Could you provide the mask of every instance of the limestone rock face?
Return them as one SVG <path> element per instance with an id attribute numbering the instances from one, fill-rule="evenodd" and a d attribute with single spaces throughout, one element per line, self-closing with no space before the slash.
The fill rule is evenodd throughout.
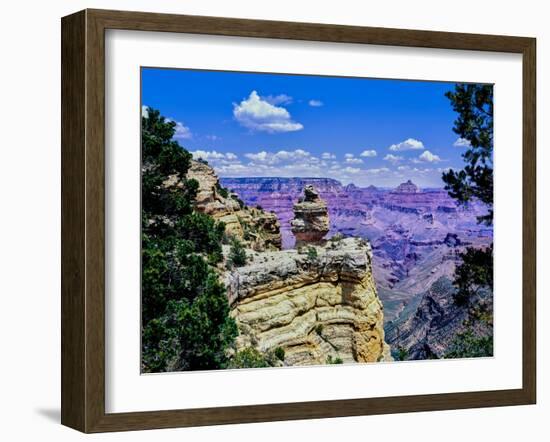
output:
<path id="1" fill-rule="evenodd" d="M 263 352 L 271 351 L 280 346 L 285 352 L 284 365 L 309 365 L 326 363 L 331 359 L 339 358 L 344 362 L 371 362 L 391 360 L 389 346 L 384 342 L 383 308 L 378 296 L 372 274 L 371 263 L 372 255 L 370 245 L 367 241 L 357 238 L 348 238 L 329 242 L 323 246 L 310 246 L 308 253 L 300 253 L 296 250 L 288 250 L 255 254 L 246 266 L 232 270 L 224 276 L 232 312 L 240 331 L 237 343 L 237 350 L 252 346 Z"/>
<path id="2" fill-rule="evenodd" d="M 202 162 L 193 160 L 187 174 L 186 179 L 195 179 L 199 185 L 195 205 L 198 210 L 212 217 L 218 221 L 224 222 L 226 226 L 226 233 L 239 239 L 246 246 L 254 250 L 260 251 L 281 248 L 281 241 L 280 226 L 277 216 L 273 213 L 264 211 L 260 209 L 250 208 L 239 202 L 237 197 L 221 187 L 218 177 L 210 166 Z"/>
<path id="3" fill-rule="evenodd" d="M 195 179 L 199 184 L 196 200 L 196 205 L 197 209 L 206 214 L 214 216 L 222 216 L 228 213 L 232 213 L 240 210 L 239 203 L 232 199 L 221 195 L 219 181 L 213 169 L 207 164 L 197 161 L 191 161 L 191 165 L 187 173 L 187 179 Z"/>
<path id="4" fill-rule="evenodd" d="M 309 185 L 304 188 L 304 197 L 297 203 L 293 206 L 294 218 L 291 224 L 292 231 L 296 239 L 297 246 L 305 243 L 318 243 L 328 233 L 330 226 L 327 205 L 325 201 L 321 198 L 316 190 L 313 186 Z"/>

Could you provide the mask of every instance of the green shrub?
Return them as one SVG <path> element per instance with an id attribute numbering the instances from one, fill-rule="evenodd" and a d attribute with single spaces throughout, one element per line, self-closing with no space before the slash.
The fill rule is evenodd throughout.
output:
<path id="1" fill-rule="evenodd" d="M 468 330 L 457 334 L 447 352 L 445 353 L 444 358 L 464 358 L 485 357 L 489 357 L 493 356 L 493 336 L 476 337 L 471 330 Z"/>
<path id="2" fill-rule="evenodd" d="M 229 268 L 237 267 L 241 267 L 245 265 L 247 261 L 246 251 L 244 247 L 241 243 L 237 238 L 233 238 L 232 241 L 229 253 L 228 261 L 227 263 Z"/>
<path id="3" fill-rule="evenodd" d="M 333 358 L 330 354 L 327 358 L 327 364 L 332 365 L 343 364 L 343 360 L 339 357 L 337 357 Z"/>
<path id="4" fill-rule="evenodd" d="M 473 296 L 481 290 L 493 290 L 493 244 L 484 249 L 476 249 L 469 246 L 465 252 L 461 254 L 462 262 L 455 270 L 455 279 L 454 281 L 458 288 L 458 290 L 454 297 L 455 303 L 460 306 L 469 304 Z"/>
<path id="5" fill-rule="evenodd" d="M 285 357 L 285 352 L 283 348 L 279 347 L 277 347 L 274 352 L 275 357 L 281 361 L 284 361 Z"/>
<path id="6" fill-rule="evenodd" d="M 219 182 L 217 182 L 216 185 L 216 189 L 219 195 L 223 197 L 224 198 L 228 198 L 229 196 L 229 191 L 225 188 L 221 186 Z"/>
<path id="7" fill-rule="evenodd" d="M 263 354 L 256 349 L 252 347 L 248 347 L 236 353 L 229 363 L 227 368 L 258 368 L 269 367 L 270 365 Z"/>
<path id="8" fill-rule="evenodd" d="M 406 348 L 399 346 L 396 351 L 394 357 L 399 361 L 403 361 L 408 359 L 408 351 Z"/>
<path id="9" fill-rule="evenodd" d="M 318 257 L 318 253 L 316 248 L 314 247 L 309 246 L 307 249 L 307 259 L 310 261 L 315 261 Z"/>

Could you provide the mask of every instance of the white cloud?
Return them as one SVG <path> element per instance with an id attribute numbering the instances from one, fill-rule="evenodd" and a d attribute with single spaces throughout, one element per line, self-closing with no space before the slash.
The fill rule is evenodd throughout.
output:
<path id="1" fill-rule="evenodd" d="M 210 135 L 206 135 L 206 137 L 204 137 L 210 141 L 217 141 L 221 140 L 221 137 L 220 137 L 216 135 L 212 134 Z"/>
<path id="2" fill-rule="evenodd" d="M 321 156 L 322 159 L 329 160 L 336 159 L 336 156 L 334 154 L 327 152 L 323 152 Z"/>
<path id="3" fill-rule="evenodd" d="M 366 169 L 365 171 L 366 173 L 375 174 L 385 173 L 390 172 L 390 169 L 386 167 L 383 167 L 381 168 Z"/>
<path id="4" fill-rule="evenodd" d="M 213 161 L 219 160 L 223 160 L 234 161 L 238 159 L 237 155 L 230 152 L 223 154 L 225 153 L 218 152 L 214 150 L 212 151 L 197 150 L 195 151 L 191 151 L 191 153 L 195 159 L 201 158 L 208 161 L 215 160 Z"/>
<path id="5" fill-rule="evenodd" d="M 355 158 L 354 154 L 348 153 L 347 152 L 344 156 L 345 160 L 346 163 L 353 164 L 359 164 L 363 163 L 363 160 L 359 158 Z"/>
<path id="6" fill-rule="evenodd" d="M 238 160 L 232 162 L 228 161 L 229 155 L 225 153 L 225 158 L 210 159 L 210 163 L 221 177 L 249 177 L 253 176 L 274 177 L 330 177 L 345 183 L 351 182 L 353 177 L 361 181 L 361 169 L 345 163 L 332 160 L 326 161 L 303 149 L 294 150 L 281 150 L 274 152 L 264 150 L 257 152 L 251 152 L 241 155 L 242 161 Z M 220 157 L 220 152 L 209 152 L 209 157 Z"/>
<path id="7" fill-rule="evenodd" d="M 398 162 L 403 160 L 403 158 L 402 156 L 398 156 L 391 154 L 387 154 L 384 158 L 385 161 L 389 161 L 393 164 L 399 163 Z"/>
<path id="8" fill-rule="evenodd" d="M 262 96 L 261 99 L 262 99 L 273 105 L 280 105 L 278 104 L 286 105 L 291 104 L 293 101 L 293 97 L 290 96 L 285 94 L 280 94 L 278 95 L 273 96 L 275 95 Z"/>
<path id="9" fill-rule="evenodd" d="M 376 157 L 377 155 L 377 154 L 376 150 L 372 149 L 370 150 L 364 150 L 360 155 L 360 156 L 365 157 Z"/>
<path id="10" fill-rule="evenodd" d="M 352 174 L 356 174 L 360 172 L 362 170 L 358 168 L 350 167 L 349 166 L 342 169 L 341 170 L 342 172 Z"/>
<path id="11" fill-rule="evenodd" d="M 422 142 L 418 140 L 411 138 L 406 139 L 406 140 L 396 144 L 391 145 L 388 150 L 395 151 L 419 150 L 424 149 L 424 146 Z"/>
<path id="12" fill-rule="evenodd" d="M 217 173 L 223 176 L 256 176 L 253 174 L 251 175 L 249 168 L 244 165 L 240 163 L 234 163 L 236 164 L 231 164 L 215 167 Z"/>
<path id="13" fill-rule="evenodd" d="M 142 105 L 141 110 L 142 115 L 144 118 L 148 118 L 149 116 L 149 107 L 145 105 Z"/>
<path id="14" fill-rule="evenodd" d="M 309 106 L 315 107 L 319 107 L 323 106 L 324 103 L 322 101 L 314 99 L 312 99 L 308 101 Z"/>
<path id="15" fill-rule="evenodd" d="M 174 138 L 179 139 L 188 139 L 192 138 L 192 134 L 189 128 L 185 126 L 180 122 L 176 122 Z"/>
<path id="16" fill-rule="evenodd" d="M 254 153 L 249 153 L 245 154 L 245 157 L 255 161 L 265 161 L 268 157 L 268 153 L 265 151 L 260 151 L 262 152 Z"/>
<path id="17" fill-rule="evenodd" d="M 426 150 L 417 158 L 421 161 L 433 163 L 441 162 L 441 158 L 437 155 L 431 153 L 430 151 Z"/>
<path id="18" fill-rule="evenodd" d="M 313 156 L 308 152 L 302 149 L 298 149 L 291 151 L 281 150 L 275 153 L 271 152 L 261 151 L 257 153 L 248 153 L 244 156 L 256 163 L 260 163 L 272 165 L 281 164 L 287 162 L 294 162 L 308 160 L 319 164 L 320 160 L 318 158 Z"/>
<path id="19" fill-rule="evenodd" d="M 290 113 L 285 108 L 271 104 L 267 101 L 262 99 L 255 90 L 250 93 L 248 98 L 244 100 L 239 104 L 234 104 L 233 114 L 236 120 L 243 126 L 249 129 L 257 131 L 262 131 L 270 133 L 297 131 L 303 129 L 303 125 L 299 123 L 292 121 Z"/>
<path id="20" fill-rule="evenodd" d="M 415 167 L 411 165 L 401 165 L 394 167 L 381 167 L 366 169 L 347 163 L 344 158 L 339 161 L 331 160 L 326 161 L 303 149 L 283 150 L 270 152 L 266 150 L 239 155 L 228 153 L 222 153 L 218 151 L 202 151 L 202 157 L 206 157 L 214 168 L 219 176 L 224 177 L 329 177 L 338 180 L 344 184 L 353 183 L 359 186 L 366 186 L 373 184 L 377 186 L 394 187 L 407 179 L 411 179 L 421 187 L 441 187 L 441 169 L 432 168 L 431 163 L 423 163 Z"/>
<path id="21" fill-rule="evenodd" d="M 192 134 L 189 128 L 182 123 L 178 121 L 174 120 L 170 118 L 165 118 L 165 121 L 170 122 L 174 122 L 175 124 L 175 128 L 174 126 L 175 132 L 173 138 L 178 139 L 188 139 L 192 138 Z"/>
<path id="22" fill-rule="evenodd" d="M 470 141 L 464 138 L 459 137 L 453 144 L 454 147 L 467 147 L 471 146 L 471 145 Z"/>

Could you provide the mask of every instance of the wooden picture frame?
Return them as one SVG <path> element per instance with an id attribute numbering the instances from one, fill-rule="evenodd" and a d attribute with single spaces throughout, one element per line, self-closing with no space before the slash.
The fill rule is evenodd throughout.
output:
<path id="1" fill-rule="evenodd" d="M 99 10 L 85 10 L 62 18 L 62 366 L 62 424 L 84 432 L 98 432 L 331 417 L 530 404 L 536 400 L 536 61 L 536 41 L 532 38 L 302 23 Z M 105 410 L 105 110 L 105 29 L 113 29 L 200 34 L 412 47 L 504 52 L 521 54 L 523 58 L 523 321 L 523 386 L 519 389 L 291 403 L 107 414 Z"/>

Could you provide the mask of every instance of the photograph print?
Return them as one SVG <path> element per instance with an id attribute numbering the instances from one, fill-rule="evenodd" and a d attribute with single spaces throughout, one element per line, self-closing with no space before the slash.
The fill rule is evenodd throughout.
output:
<path id="1" fill-rule="evenodd" d="M 493 85 L 330 76 L 153 68 L 143 68 L 141 74 L 141 370 L 143 374 L 181 371 L 304 366 L 493 357 Z"/>

